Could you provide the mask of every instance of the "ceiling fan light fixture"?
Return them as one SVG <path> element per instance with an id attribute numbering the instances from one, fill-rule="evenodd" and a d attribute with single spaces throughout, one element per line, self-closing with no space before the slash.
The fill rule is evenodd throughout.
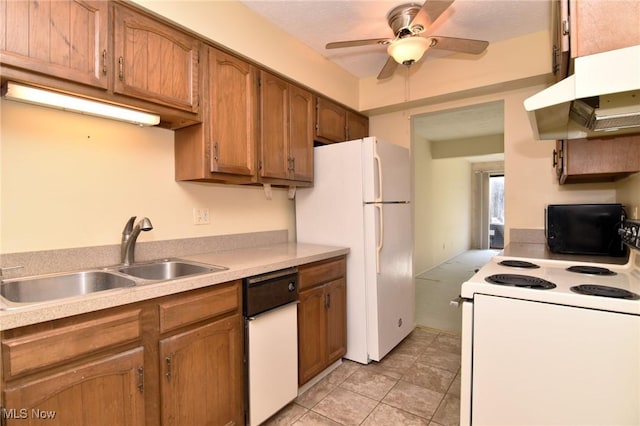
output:
<path id="1" fill-rule="evenodd" d="M 430 46 L 430 42 L 428 38 L 417 37 L 410 37 L 402 38 L 391 43 L 387 48 L 388 53 L 397 63 L 405 65 L 410 65 L 421 59 L 421 58 Z"/>

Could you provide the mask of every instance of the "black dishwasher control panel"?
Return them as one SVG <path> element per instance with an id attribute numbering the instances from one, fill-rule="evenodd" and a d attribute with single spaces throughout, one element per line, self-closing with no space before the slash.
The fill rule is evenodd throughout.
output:
<path id="1" fill-rule="evenodd" d="M 298 300 L 298 275 L 297 268 L 289 268 L 243 279 L 243 316 L 250 317 Z"/>

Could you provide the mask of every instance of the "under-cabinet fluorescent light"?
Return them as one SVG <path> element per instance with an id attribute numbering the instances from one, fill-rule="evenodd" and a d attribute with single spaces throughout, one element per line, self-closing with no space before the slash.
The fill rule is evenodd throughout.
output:
<path id="1" fill-rule="evenodd" d="M 42 89 L 11 82 L 7 82 L 2 88 L 2 95 L 5 99 L 18 101 L 52 107 L 58 109 L 107 118 L 128 122 L 144 126 L 153 126 L 159 124 L 160 118 L 158 115 L 128 108 L 122 107 Z"/>

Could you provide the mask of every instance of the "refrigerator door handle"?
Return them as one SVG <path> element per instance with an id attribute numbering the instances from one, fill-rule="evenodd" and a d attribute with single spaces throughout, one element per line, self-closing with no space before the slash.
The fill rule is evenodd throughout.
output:
<path id="1" fill-rule="evenodd" d="M 383 198 L 382 173 L 382 161 L 376 150 L 376 146 L 374 144 L 373 155 L 374 161 L 376 162 L 377 170 L 378 197 L 376 197 L 374 193 L 374 202 L 382 202 Z"/>
<path id="2" fill-rule="evenodd" d="M 384 224 L 383 209 L 383 205 L 377 203 L 375 206 L 379 213 L 379 228 L 378 239 L 376 249 L 376 271 L 379 275 L 380 271 L 380 257 L 384 242 Z"/>

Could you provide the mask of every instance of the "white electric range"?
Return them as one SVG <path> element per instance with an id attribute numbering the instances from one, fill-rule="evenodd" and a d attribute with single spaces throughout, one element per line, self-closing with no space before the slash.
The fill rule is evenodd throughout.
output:
<path id="1" fill-rule="evenodd" d="M 629 260 L 623 265 L 516 257 L 496 256 L 461 287 L 461 296 L 463 300 L 461 425 L 640 425 L 640 236 L 640 222 L 629 222 L 624 240 L 630 248 Z"/>

